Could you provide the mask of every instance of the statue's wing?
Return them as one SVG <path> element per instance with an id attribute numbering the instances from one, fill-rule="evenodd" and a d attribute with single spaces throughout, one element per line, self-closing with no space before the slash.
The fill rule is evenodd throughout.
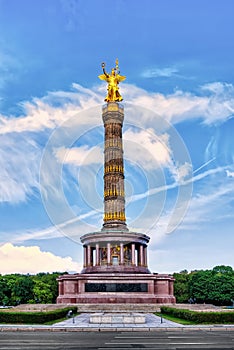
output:
<path id="1" fill-rule="evenodd" d="M 121 82 L 125 80 L 126 78 L 126 76 L 120 76 L 119 74 L 118 78 L 119 82 Z"/>
<path id="2" fill-rule="evenodd" d="M 101 80 L 105 80 L 106 82 L 106 78 L 107 78 L 105 74 L 101 74 L 103 75 L 99 75 L 98 78 Z"/>

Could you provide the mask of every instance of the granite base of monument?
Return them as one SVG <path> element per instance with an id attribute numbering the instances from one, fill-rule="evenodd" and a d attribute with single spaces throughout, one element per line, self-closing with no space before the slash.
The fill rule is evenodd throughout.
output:
<path id="1" fill-rule="evenodd" d="M 57 303 L 83 303 L 90 304 L 94 303 L 99 304 L 119 304 L 123 303 L 130 304 L 138 304 L 175 303 L 175 299 L 173 289 L 174 280 L 172 276 L 161 274 L 155 274 L 151 273 L 145 274 L 109 273 L 83 274 L 66 275 L 59 276 L 59 295 L 57 299 Z"/>

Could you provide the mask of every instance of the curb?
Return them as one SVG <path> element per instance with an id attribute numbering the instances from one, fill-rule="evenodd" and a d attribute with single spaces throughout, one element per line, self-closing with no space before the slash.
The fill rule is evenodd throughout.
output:
<path id="1" fill-rule="evenodd" d="M 35 331 L 44 332 L 112 332 L 144 332 L 142 331 L 150 332 L 171 331 L 178 331 L 182 332 L 191 331 L 234 331 L 234 325 L 230 326 L 211 326 L 177 327 L 124 327 L 82 327 L 84 328 L 78 327 L 52 327 L 24 326 L 26 327 L 19 326 L 8 325 L 0 327 L 0 332 L 37 332 Z"/>

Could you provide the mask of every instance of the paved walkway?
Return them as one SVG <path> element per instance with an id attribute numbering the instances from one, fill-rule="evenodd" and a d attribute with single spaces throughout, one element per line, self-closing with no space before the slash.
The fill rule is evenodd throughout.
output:
<path id="1" fill-rule="evenodd" d="M 109 324 L 93 324 L 89 323 L 89 320 L 91 313 L 84 313 L 72 318 L 70 318 L 61 322 L 59 322 L 50 326 L 46 325 L 22 325 L 16 324 L 12 325 L 0 324 L 0 332 L 25 331 L 44 331 L 55 332 L 60 331 L 69 332 L 78 331 L 76 332 L 91 331 L 99 332 L 106 331 L 159 331 L 163 329 L 165 330 L 178 331 L 188 330 L 223 331 L 227 330 L 230 331 L 234 331 L 234 325 L 183 325 L 164 319 L 151 313 L 145 314 L 146 318 L 146 322 L 143 324 L 119 324 L 115 323 Z M 120 316 L 119 312 L 116 316 Z"/>
<path id="2" fill-rule="evenodd" d="M 160 317 L 153 314 L 145 314 L 146 318 L 146 322 L 142 324 L 131 323 L 119 324 L 118 323 L 106 324 L 102 323 L 94 324 L 89 323 L 89 319 L 91 314 L 84 313 L 80 315 L 58 323 L 54 324 L 53 327 L 64 327 L 87 328 L 140 328 L 152 328 L 167 327 L 165 328 L 172 327 L 183 327 L 183 325 L 170 321 L 163 319 L 160 318 Z M 116 316 L 120 316 L 119 312 Z M 130 313 L 129 316 L 131 315 Z"/>

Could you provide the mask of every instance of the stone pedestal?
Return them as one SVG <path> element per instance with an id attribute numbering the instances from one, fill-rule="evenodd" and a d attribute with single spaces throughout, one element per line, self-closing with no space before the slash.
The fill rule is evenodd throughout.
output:
<path id="1" fill-rule="evenodd" d="M 111 273 L 82 274 L 66 275 L 60 276 L 58 280 L 61 293 L 57 299 L 57 303 L 100 304 L 119 304 L 124 303 L 128 304 L 175 303 L 175 298 L 169 284 L 174 283 L 174 279 L 169 275 L 145 273 Z"/>

